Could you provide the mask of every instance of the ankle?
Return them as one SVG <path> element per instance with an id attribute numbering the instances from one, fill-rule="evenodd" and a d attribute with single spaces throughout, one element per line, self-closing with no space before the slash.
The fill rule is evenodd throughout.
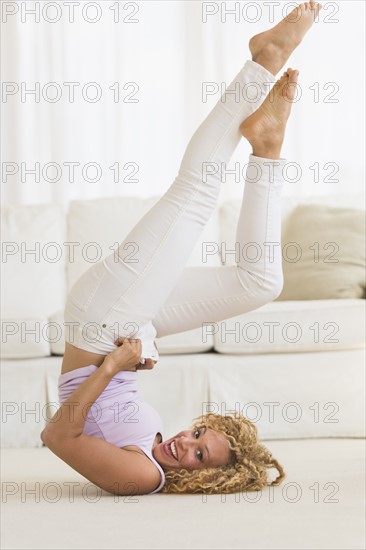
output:
<path id="1" fill-rule="evenodd" d="M 257 157 L 269 159 L 274 160 L 279 160 L 281 157 L 281 145 L 277 146 L 266 146 L 262 144 L 260 144 L 256 146 L 252 145 L 252 154 Z"/>
<path id="2" fill-rule="evenodd" d="M 284 65 L 285 61 L 282 60 L 282 56 L 276 47 L 269 44 L 267 47 L 262 49 L 254 55 L 252 56 L 252 60 L 263 67 L 275 76 L 278 74 Z"/>

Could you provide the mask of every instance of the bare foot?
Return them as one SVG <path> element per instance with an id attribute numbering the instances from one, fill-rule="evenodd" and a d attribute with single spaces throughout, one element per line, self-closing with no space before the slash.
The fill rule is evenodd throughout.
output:
<path id="1" fill-rule="evenodd" d="M 250 40 L 249 45 L 253 60 L 263 66 L 273 74 L 276 75 L 284 65 L 293 51 L 301 42 L 304 36 L 314 22 L 322 6 L 312 0 L 301 4 L 296 8 L 284 19 L 274 27 L 269 30 L 256 35 Z"/>
<path id="2" fill-rule="evenodd" d="M 240 131 L 245 138 L 249 141 L 253 149 L 253 155 L 271 159 L 279 159 L 285 133 L 286 124 L 290 114 L 293 101 L 296 96 L 296 87 L 299 74 L 297 70 L 288 69 L 276 83 L 260 107 L 241 124 Z"/>

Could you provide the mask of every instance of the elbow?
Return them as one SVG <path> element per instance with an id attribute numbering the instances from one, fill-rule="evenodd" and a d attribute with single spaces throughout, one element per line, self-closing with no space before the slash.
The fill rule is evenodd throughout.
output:
<path id="1" fill-rule="evenodd" d="M 58 429 L 56 429 L 52 426 L 49 425 L 41 432 L 40 437 L 44 445 L 52 451 L 62 448 L 69 442 L 77 438 L 77 435 L 71 435 L 67 433 L 62 432 Z"/>
<path id="2" fill-rule="evenodd" d="M 50 435 L 50 431 L 48 427 L 44 428 L 40 435 L 41 440 L 46 447 L 50 447 L 51 436 Z"/>
<path id="3" fill-rule="evenodd" d="M 60 443 L 60 437 L 53 429 L 48 426 L 41 432 L 40 437 L 44 445 L 51 450 L 56 446 L 59 441 Z"/>

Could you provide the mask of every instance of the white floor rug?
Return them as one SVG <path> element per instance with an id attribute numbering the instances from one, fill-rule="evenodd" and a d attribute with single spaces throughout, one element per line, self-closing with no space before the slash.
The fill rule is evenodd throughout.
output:
<path id="1" fill-rule="evenodd" d="M 365 439 L 308 439 L 300 440 L 265 441 L 265 443 L 286 469 L 287 478 L 281 486 L 259 493 L 209 496 L 195 495 L 156 495 L 132 497 L 115 497 L 99 490 L 46 449 L 2 449 L 2 533 L 1 548 L 7 550 L 122 549 L 187 549 L 314 550 L 356 550 L 365 548 L 365 481 L 364 476 L 365 454 Z"/>

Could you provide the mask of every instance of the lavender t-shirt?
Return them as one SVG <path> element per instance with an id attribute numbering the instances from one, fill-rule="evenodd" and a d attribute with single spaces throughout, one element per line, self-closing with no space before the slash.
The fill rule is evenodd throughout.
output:
<path id="1" fill-rule="evenodd" d="M 149 494 L 159 492 L 165 484 L 165 476 L 162 468 L 152 455 L 152 448 L 157 432 L 163 437 L 162 432 L 163 428 L 160 416 L 154 408 L 140 398 L 137 386 L 138 372 L 122 371 L 116 374 L 89 410 L 84 427 L 83 433 L 100 438 L 120 448 L 125 446 L 132 445 L 139 447 L 157 467 L 161 474 L 161 481 L 158 487 Z M 61 404 L 92 374 L 96 371 L 98 367 L 90 365 L 60 375 L 58 381 L 58 388 L 59 400 Z"/>

